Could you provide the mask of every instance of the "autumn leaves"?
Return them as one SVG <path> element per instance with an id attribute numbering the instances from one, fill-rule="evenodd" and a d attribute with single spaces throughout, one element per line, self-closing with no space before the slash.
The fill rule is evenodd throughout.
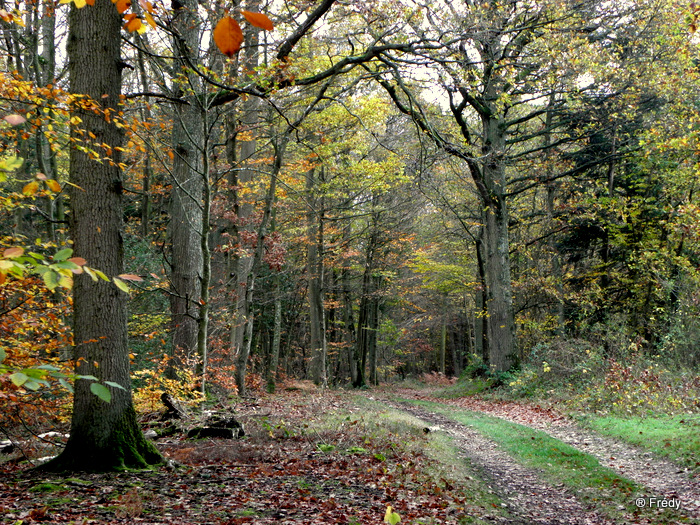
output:
<path id="1" fill-rule="evenodd" d="M 132 0 L 112 0 L 125 22 L 123 28 L 129 32 L 145 33 L 148 25 L 155 30 L 157 24 L 154 17 L 158 11 L 158 7 L 147 0 L 139 0 L 138 4 L 144 17 L 139 16 L 132 8 Z M 237 20 L 229 15 L 226 9 L 226 14 L 217 24 L 213 31 L 213 38 L 219 50 L 228 57 L 233 57 L 240 49 L 244 39 L 241 27 Z M 270 32 L 274 27 L 272 21 L 263 13 L 241 10 L 240 13 L 250 25 Z M 78 8 L 82 8 L 88 5 L 93 6 L 96 0 L 60 0 L 61 5 L 73 3 Z"/>

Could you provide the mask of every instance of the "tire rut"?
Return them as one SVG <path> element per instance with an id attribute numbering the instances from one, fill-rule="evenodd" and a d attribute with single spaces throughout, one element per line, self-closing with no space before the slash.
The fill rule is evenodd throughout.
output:
<path id="1" fill-rule="evenodd" d="M 433 413 L 410 404 L 381 399 L 382 403 L 412 415 L 431 425 L 437 425 L 454 439 L 462 454 L 468 459 L 470 463 L 481 471 L 489 486 L 503 501 L 506 508 L 513 518 L 503 518 L 500 522 L 518 525 L 535 524 L 558 525 L 608 525 L 616 522 L 581 503 L 573 493 L 561 485 L 554 486 L 544 481 L 536 470 L 525 467 L 518 463 L 495 442 L 487 438 L 477 431 L 439 414 Z"/>

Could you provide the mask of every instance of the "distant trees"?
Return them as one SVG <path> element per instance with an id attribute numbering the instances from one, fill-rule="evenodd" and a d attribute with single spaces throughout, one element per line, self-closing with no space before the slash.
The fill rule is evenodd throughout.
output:
<path id="1" fill-rule="evenodd" d="M 12 93 L 23 75 L 50 94 L 50 82 L 62 83 L 60 59 L 44 44 L 57 26 L 42 20 L 34 3 L 27 12 L 27 28 L 14 28 L 14 14 L 0 12 L 5 58 L 0 96 L 33 115 L 3 141 L 0 162 L 18 155 L 28 162 L 0 185 L 3 195 L 30 187 L 21 206 L 2 212 L 2 231 L 60 240 L 63 217 L 70 217 L 74 254 L 112 278 L 124 272 L 121 235 L 127 237 L 127 271 L 144 279 L 143 289 L 133 291 L 132 349 L 126 343 L 126 294 L 108 282 L 75 276 L 75 340 L 80 372 L 125 387 L 110 386 L 111 404 L 91 394 L 89 380 L 76 382 L 75 437 L 54 466 L 75 467 L 75 450 L 90 440 L 113 451 L 98 468 L 143 465 L 159 459 L 138 433 L 129 395 L 129 350 L 140 368 L 154 367 L 166 346 L 175 351 L 168 376 L 198 360 L 199 388 L 220 394 L 245 394 L 265 376 L 271 391 L 280 373 L 328 384 L 372 385 L 388 377 L 434 370 L 449 374 L 469 366 L 498 374 L 511 370 L 534 348 L 551 338 L 594 337 L 613 325 L 648 349 L 680 348 L 694 359 L 698 245 L 696 193 L 697 53 L 685 29 L 668 21 L 677 6 L 666 0 L 555 2 L 315 2 L 269 14 L 275 31 L 263 32 L 237 10 L 223 37 L 208 38 L 222 16 L 220 7 L 183 1 L 167 12 L 146 3 L 128 16 L 126 43 L 119 42 L 120 6 L 102 1 L 72 9 L 68 51 L 72 95 L 46 107 L 17 102 Z M 37 193 L 40 180 L 62 181 L 70 170 L 70 192 Z M 102 46 L 89 47 L 99 23 Z M 253 0 L 242 7 L 264 11 L 266 6 Z"/>

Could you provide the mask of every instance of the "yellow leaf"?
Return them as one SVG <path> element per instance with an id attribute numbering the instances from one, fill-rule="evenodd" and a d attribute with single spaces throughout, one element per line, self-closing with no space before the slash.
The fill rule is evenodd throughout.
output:
<path id="1" fill-rule="evenodd" d="M 47 179 L 46 184 L 50 190 L 54 192 L 55 193 L 60 193 L 62 189 L 60 185 L 56 180 L 52 179 Z"/>
<path id="2" fill-rule="evenodd" d="M 22 190 L 22 193 L 27 196 L 29 196 L 33 195 L 38 191 L 39 185 L 37 181 L 33 181 L 27 184 L 26 184 Z"/>
<path id="3" fill-rule="evenodd" d="M 239 24 L 233 18 L 226 16 L 219 21 L 213 33 L 214 40 L 217 46 L 222 53 L 229 57 L 234 56 L 240 49 L 243 39 L 243 35 Z"/>
<path id="4" fill-rule="evenodd" d="M 241 10 L 241 13 L 251 25 L 268 31 L 272 30 L 274 26 L 272 22 L 265 14 L 256 12 L 252 12 L 244 10 Z"/>
<path id="5" fill-rule="evenodd" d="M 156 23 L 152 16 L 149 12 L 146 12 L 145 14 L 145 18 L 147 22 L 151 27 L 155 29 L 156 27 Z"/>
<path id="6" fill-rule="evenodd" d="M 126 293 L 130 292 L 129 291 L 129 288 L 127 284 L 123 281 L 115 277 L 113 280 L 114 284 L 121 290 Z"/>

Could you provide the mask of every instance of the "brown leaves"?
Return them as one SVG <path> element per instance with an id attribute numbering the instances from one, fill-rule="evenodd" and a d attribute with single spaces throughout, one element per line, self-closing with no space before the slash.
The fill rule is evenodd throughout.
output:
<path id="1" fill-rule="evenodd" d="M 216 44 L 220 51 L 228 57 L 232 57 L 239 51 L 244 39 L 241 28 L 237 21 L 227 15 L 219 21 L 213 33 L 213 37 Z"/>
<path id="2" fill-rule="evenodd" d="M 271 31 L 274 27 L 272 22 L 265 14 L 256 12 L 252 12 L 244 10 L 241 10 L 241 13 L 249 23 L 255 27 L 260 28 L 264 30 Z"/>
<path id="3" fill-rule="evenodd" d="M 233 57 L 240 49 L 244 39 L 243 33 L 239 24 L 236 20 L 227 15 L 218 22 L 213 34 L 214 40 L 217 46 L 222 53 L 229 57 Z M 272 21 L 264 14 L 242 10 L 241 13 L 247 21 L 253 26 L 269 31 L 274 28 Z"/>

